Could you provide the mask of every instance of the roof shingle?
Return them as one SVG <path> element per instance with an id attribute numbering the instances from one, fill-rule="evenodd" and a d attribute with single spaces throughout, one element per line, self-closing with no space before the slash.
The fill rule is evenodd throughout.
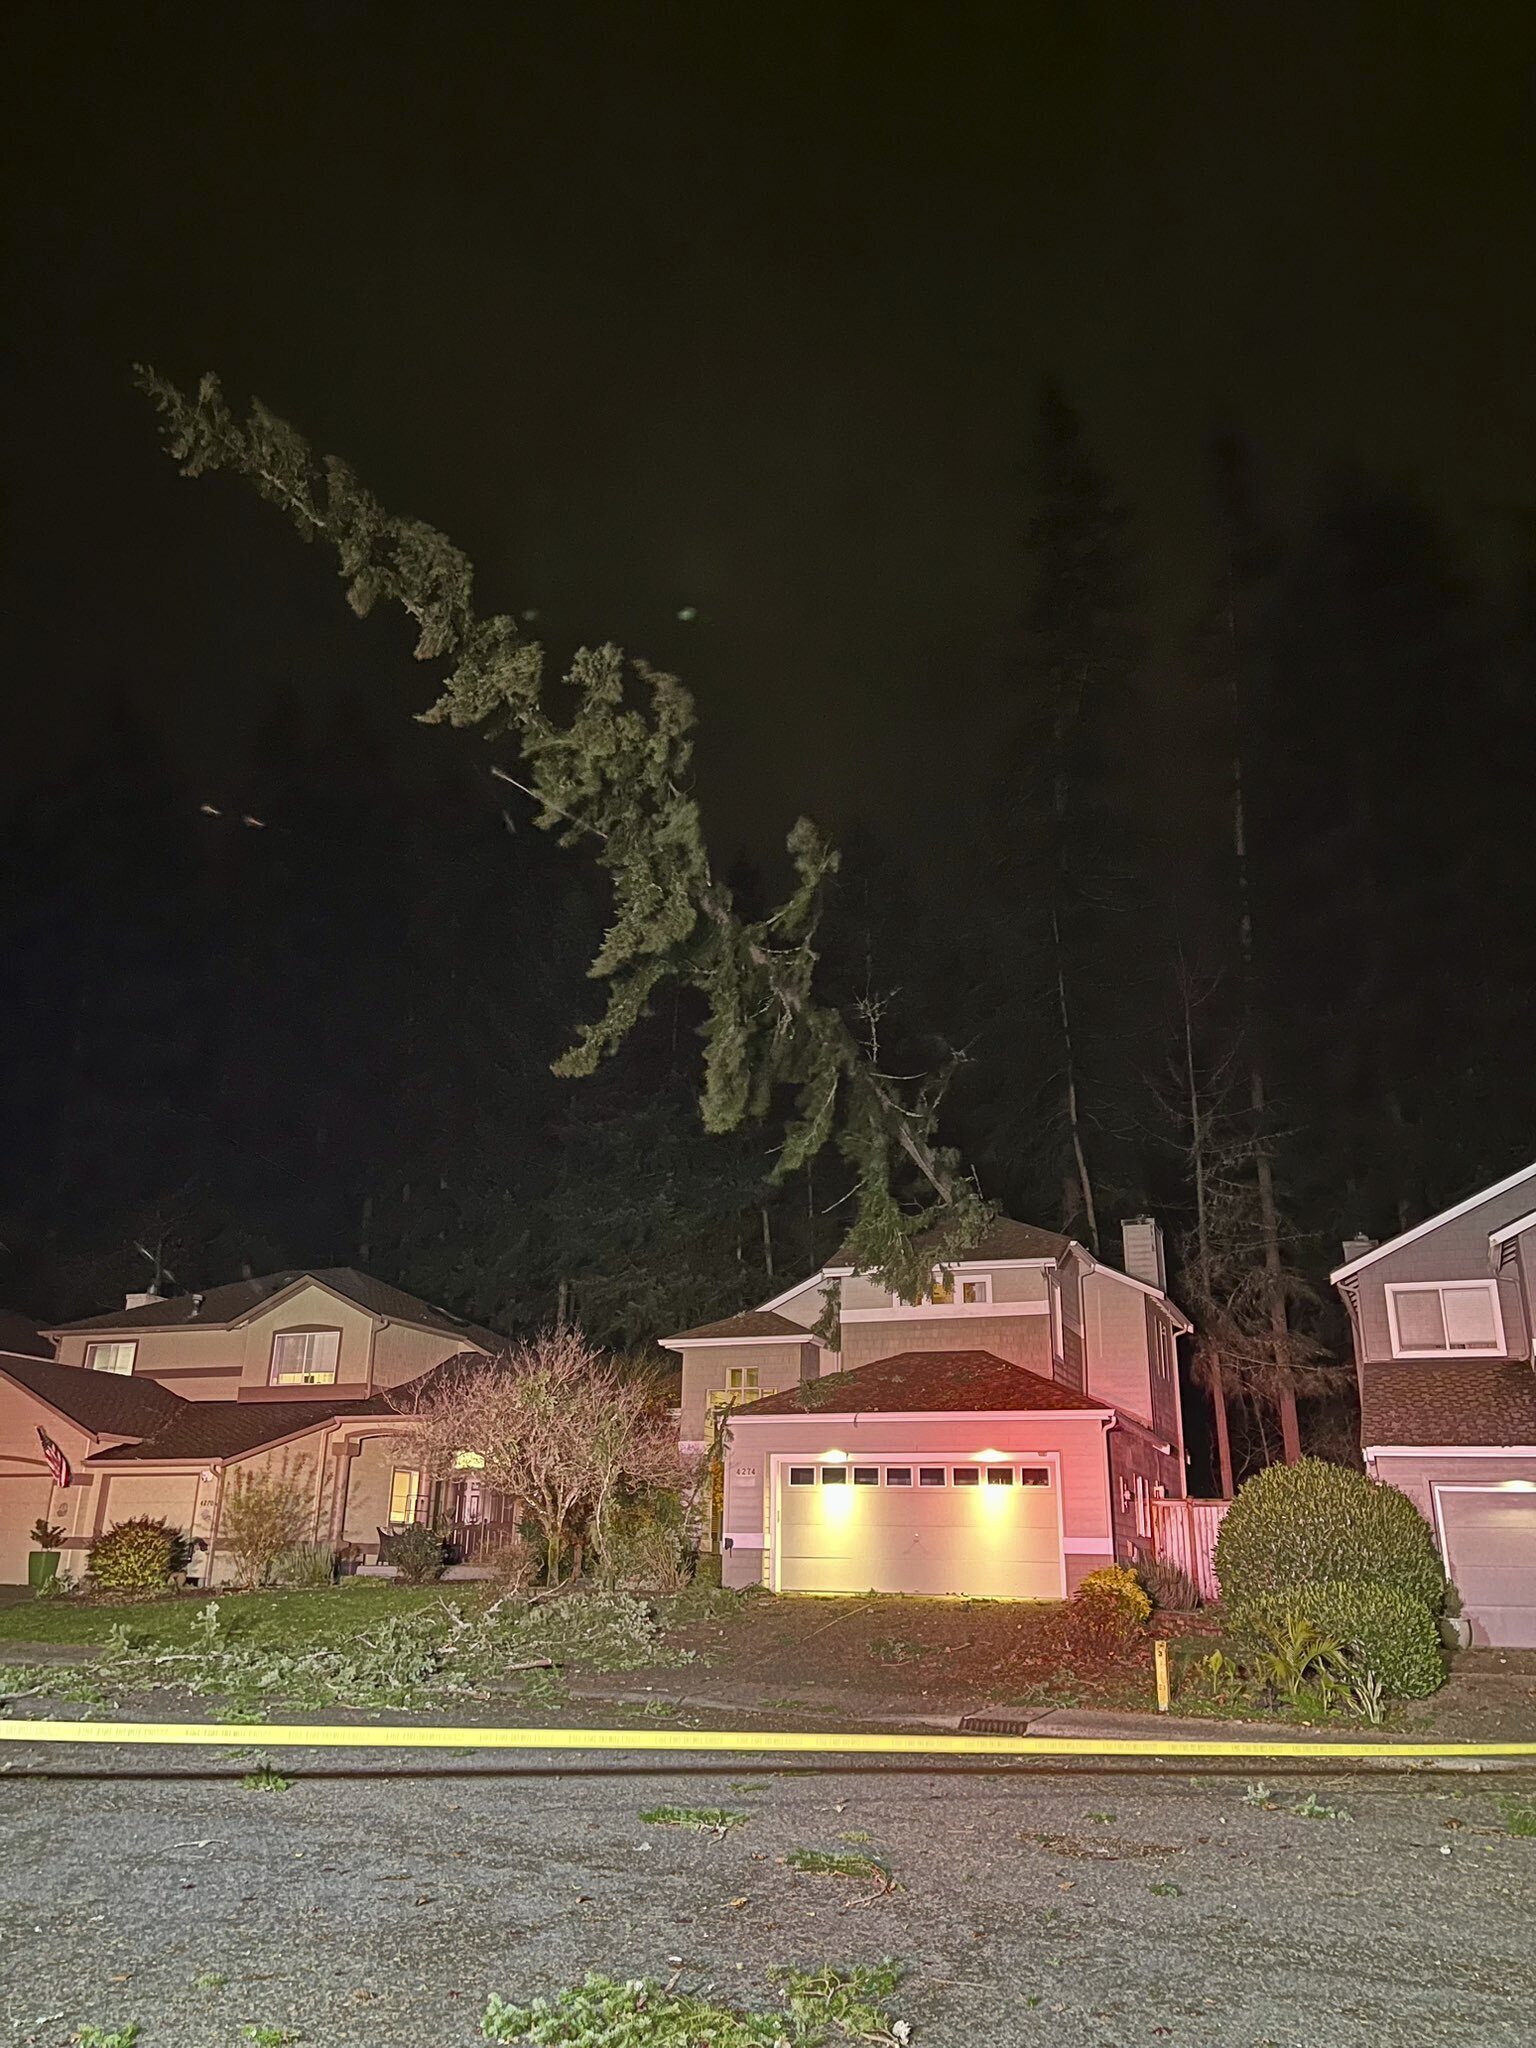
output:
<path id="1" fill-rule="evenodd" d="M 343 1268 L 288 1269 L 210 1288 L 199 1295 L 190 1292 L 134 1307 L 108 1311 L 57 1326 L 54 1333 L 179 1329 L 194 1323 L 219 1328 L 239 1321 L 301 1281 L 313 1279 L 373 1314 L 451 1335 L 492 1350 L 504 1348 L 508 1340 L 357 1269 Z"/>
<path id="2" fill-rule="evenodd" d="M 806 1400 L 806 1384 L 732 1409 L 732 1421 L 770 1415 L 976 1412 L 987 1411 L 1028 1413 L 1097 1410 L 1113 1414 L 1108 1404 L 982 1350 L 910 1351 L 808 1382 L 812 1395 Z"/>
<path id="3" fill-rule="evenodd" d="M 737 1338 L 783 1338 L 794 1341 L 812 1341 L 813 1332 L 774 1311 L 748 1310 L 660 1340 L 665 1343 Z"/>
<path id="4" fill-rule="evenodd" d="M 1455 1360 L 1370 1362 L 1360 1368 L 1362 1445 L 1493 1447 L 1536 1444 L 1536 1373 L 1530 1366 L 1498 1361 Z"/>
<path id="5" fill-rule="evenodd" d="M 262 1447 L 348 1417 L 396 1413 L 383 1395 L 358 1401 L 254 1403 L 200 1401 L 179 1403 L 183 1412 L 169 1418 L 159 1432 L 141 1441 L 95 1454 L 92 1465 L 114 1462 L 225 1460 L 241 1457 Z"/>
<path id="6" fill-rule="evenodd" d="M 141 1437 L 150 1435 L 191 1404 L 153 1380 L 63 1365 L 51 1359 L 10 1356 L 0 1359 L 0 1374 L 26 1389 L 94 1435 Z"/>

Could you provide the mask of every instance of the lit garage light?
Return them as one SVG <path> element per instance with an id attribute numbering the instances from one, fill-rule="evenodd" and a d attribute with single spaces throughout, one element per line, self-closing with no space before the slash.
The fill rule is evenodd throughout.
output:
<path id="1" fill-rule="evenodd" d="M 823 1452 L 820 1456 L 822 1462 L 830 1462 L 843 1463 L 847 1461 L 848 1455 L 846 1451 L 839 1449 L 831 1449 Z"/>
<path id="2" fill-rule="evenodd" d="M 1500 1490 L 1528 1492 L 1536 1492 L 1536 1481 L 1525 1479 L 1511 1479 L 1500 1483 Z"/>

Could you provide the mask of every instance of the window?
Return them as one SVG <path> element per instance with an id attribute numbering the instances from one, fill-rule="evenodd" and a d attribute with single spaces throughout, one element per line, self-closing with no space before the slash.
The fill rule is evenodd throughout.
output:
<path id="1" fill-rule="evenodd" d="M 1137 1473 L 1134 1477 L 1135 1525 L 1137 1537 L 1150 1539 L 1152 1535 L 1152 1524 L 1150 1506 L 1150 1491 L 1148 1482 L 1143 1475 Z"/>
<path id="2" fill-rule="evenodd" d="M 854 1466 L 853 1471 L 853 1485 L 858 1486 L 877 1486 L 879 1482 L 879 1468 L 872 1466 Z"/>
<path id="3" fill-rule="evenodd" d="M 1173 1343 L 1172 1331 L 1164 1320 L 1159 1316 L 1156 1322 L 1156 1365 L 1159 1376 L 1165 1380 L 1172 1380 Z"/>
<path id="4" fill-rule="evenodd" d="M 1011 1467 L 989 1466 L 987 1473 L 987 1483 L 989 1487 L 1011 1487 L 1014 1483 L 1014 1472 Z"/>
<path id="5" fill-rule="evenodd" d="M 924 1467 L 919 1469 L 919 1487 L 943 1487 L 946 1483 L 946 1473 L 943 1467 Z"/>
<path id="6" fill-rule="evenodd" d="M 961 1305 L 976 1305 L 987 1304 L 991 1302 L 990 1275 L 963 1277 L 959 1282 L 959 1298 Z"/>
<path id="7" fill-rule="evenodd" d="M 1061 1290 L 1059 1280 L 1053 1274 L 1048 1277 L 1052 1355 L 1059 1360 L 1064 1358 L 1063 1312 Z"/>
<path id="8" fill-rule="evenodd" d="M 814 1466 L 790 1466 L 788 1476 L 790 1487 L 809 1487 L 814 1485 L 816 1475 Z"/>
<path id="9" fill-rule="evenodd" d="M 980 1482 L 979 1468 L 973 1465 L 953 1468 L 952 1483 L 957 1487 L 978 1487 Z"/>
<path id="10" fill-rule="evenodd" d="M 1050 1486 L 1050 1470 L 1045 1467 L 1024 1467 L 1019 1470 L 1019 1483 L 1024 1486 Z"/>
<path id="11" fill-rule="evenodd" d="M 821 1479 L 823 1485 L 843 1485 L 847 1483 L 848 1471 L 846 1466 L 839 1464 L 821 1467 Z"/>
<path id="12" fill-rule="evenodd" d="M 952 1305 L 955 1300 L 955 1284 L 953 1274 L 940 1270 L 936 1270 L 928 1296 L 929 1301 L 936 1305 Z"/>
<path id="13" fill-rule="evenodd" d="M 888 1487 L 910 1487 L 912 1483 L 912 1467 L 887 1467 L 885 1475 L 885 1482 Z"/>
<path id="14" fill-rule="evenodd" d="M 1493 1280 L 1448 1283 L 1387 1285 L 1386 1294 L 1393 1352 L 1397 1356 L 1504 1355 L 1504 1335 L 1496 1284 Z"/>
<path id="15" fill-rule="evenodd" d="M 133 1371 L 137 1346 L 136 1341 L 104 1341 L 87 1344 L 85 1355 L 85 1369 L 129 1376 Z"/>
<path id="16" fill-rule="evenodd" d="M 734 1395 L 743 1395 L 749 1398 L 756 1398 L 759 1392 L 759 1369 L 755 1367 L 729 1367 L 727 1374 L 727 1390 Z"/>
<path id="17" fill-rule="evenodd" d="M 337 1376 L 340 1330 L 281 1331 L 273 1339 L 270 1383 L 274 1385 L 313 1385 L 334 1383 Z"/>
<path id="18" fill-rule="evenodd" d="M 389 1516 L 392 1525 L 405 1525 L 415 1522 L 420 1496 L 420 1472 L 414 1469 L 395 1468 L 392 1475 Z"/>

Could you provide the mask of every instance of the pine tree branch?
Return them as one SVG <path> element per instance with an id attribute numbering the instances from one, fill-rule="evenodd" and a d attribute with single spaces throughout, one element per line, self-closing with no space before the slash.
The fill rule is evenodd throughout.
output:
<path id="1" fill-rule="evenodd" d="M 850 1166 L 858 1191 L 848 1256 L 910 1299 L 922 1293 L 933 1267 L 973 1245 L 991 1213 L 954 1154 L 937 1141 L 938 1086 L 928 1080 L 906 1090 L 881 1073 L 839 1009 L 816 994 L 817 936 L 824 886 L 839 860 L 807 819 L 798 821 L 786 842 L 798 879 L 786 902 L 760 922 L 747 921 L 712 872 L 697 805 L 687 791 L 695 712 L 682 683 L 608 646 L 578 649 L 565 680 L 575 708 L 564 722 L 545 711 L 542 648 L 524 639 L 516 619 L 476 613 L 470 561 L 433 527 L 389 515 L 337 458 L 317 458 L 298 433 L 258 403 L 238 422 L 211 374 L 189 395 L 144 367 L 135 378 L 162 415 L 167 448 L 187 476 L 228 469 L 287 515 L 305 539 L 324 538 L 336 549 L 350 607 L 363 617 L 381 600 L 397 603 L 417 625 L 416 658 L 453 663 L 423 722 L 475 728 L 519 746 L 522 772 L 493 771 L 538 805 L 536 823 L 570 845 L 590 839 L 613 888 L 613 919 L 589 972 L 609 990 L 603 1015 L 583 1027 L 555 1071 L 572 1077 L 591 1073 L 623 1043 L 665 981 L 695 990 L 705 1007 L 701 1112 L 706 1129 L 723 1132 L 776 1114 L 792 1094 L 777 1172 L 794 1172 L 831 1144 Z"/>

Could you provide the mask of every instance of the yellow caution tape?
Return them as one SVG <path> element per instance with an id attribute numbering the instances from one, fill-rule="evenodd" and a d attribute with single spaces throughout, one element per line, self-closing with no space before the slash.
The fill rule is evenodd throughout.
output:
<path id="1" fill-rule="evenodd" d="M 15 1720 L 0 1718 L 0 1740 L 17 1743 L 356 1749 L 470 1749 L 540 1751 L 632 1751 L 956 1757 L 1116 1757 L 1376 1760 L 1406 1762 L 1439 1758 L 1536 1758 L 1536 1742 L 1228 1741 L 1021 1736 L 646 1729 L 312 1725 Z"/>

